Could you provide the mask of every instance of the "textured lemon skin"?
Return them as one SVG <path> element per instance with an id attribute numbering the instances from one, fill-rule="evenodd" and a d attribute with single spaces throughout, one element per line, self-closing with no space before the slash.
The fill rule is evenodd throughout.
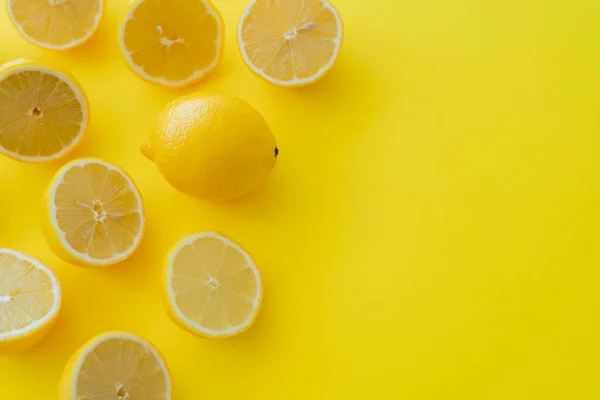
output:
<path id="1" fill-rule="evenodd" d="M 75 370 L 85 352 L 97 343 L 104 340 L 121 334 L 130 335 L 130 334 L 123 332 L 106 332 L 91 339 L 87 342 L 72 355 L 68 361 L 65 367 L 59 384 L 58 397 L 59 400 L 76 400 L 72 395 L 72 389 L 74 381 L 77 377 L 75 374 Z M 166 374 L 172 382 L 171 374 L 165 361 Z M 154 349 L 164 361 L 165 360 L 164 356 L 160 353 L 159 349 L 153 346 Z M 144 338 L 142 338 L 151 345 L 153 344 Z M 167 398 L 170 398 L 170 393 Z"/>
<path id="2" fill-rule="evenodd" d="M 163 301 L 167 314 L 173 323 L 174 323 L 182 329 L 196 336 L 211 339 L 224 339 L 238 335 L 250 329 L 254 323 L 260 311 L 262 305 L 263 295 L 263 291 L 262 286 L 259 294 L 258 305 L 251 321 L 247 326 L 233 333 L 210 335 L 197 329 L 179 316 L 176 311 L 174 301 L 169 294 L 168 272 L 170 265 L 169 259 L 171 254 L 172 254 L 181 242 L 177 242 L 167 254 L 164 263 L 162 275 L 162 291 Z M 237 243 L 239 247 L 243 247 L 238 243 Z M 249 254 L 246 249 L 242 249 Z"/>
<path id="3" fill-rule="evenodd" d="M 176 189 L 193 197 L 217 201 L 231 200 L 248 194 L 266 181 L 277 160 L 278 151 L 275 138 L 263 117 L 247 103 L 237 98 L 215 94 L 194 94 L 177 99 L 167 105 L 160 115 L 156 128 L 142 147 L 142 152 L 155 163 L 168 182 Z"/>
<path id="4" fill-rule="evenodd" d="M 52 202 L 50 193 L 56 182 L 63 174 L 65 170 L 69 169 L 72 163 L 79 161 L 86 160 L 94 161 L 95 159 L 90 158 L 88 159 L 78 159 L 64 165 L 54 176 L 46 188 L 43 195 L 41 204 L 40 223 L 41 229 L 51 250 L 60 258 L 67 262 L 80 267 L 100 268 L 114 265 L 124 261 L 127 257 L 112 262 L 96 263 L 91 263 L 78 257 L 67 250 L 60 239 L 58 234 L 51 221 L 51 217 L 52 213 L 51 208 Z M 137 247 L 133 249 L 130 255 L 135 252 L 144 238 L 145 228 L 141 233 L 140 240 Z M 140 194 L 141 210 L 145 209 L 143 198 Z M 135 182 L 131 180 L 136 190 L 141 193 Z"/>
<path id="5" fill-rule="evenodd" d="M 49 332 L 56 321 L 60 312 L 60 305 L 59 310 L 51 319 L 34 331 L 23 336 L 6 340 L 0 340 L 0 357 L 13 355 L 31 347 L 37 343 Z"/>
<path id="6" fill-rule="evenodd" d="M 82 105 L 85 109 L 87 114 L 87 121 L 86 126 L 89 126 L 90 120 L 89 102 L 86 96 L 85 92 L 80 84 L 73 74 L 52 64 L 45 61 L 43 64 L 33 59 L 20 58 L 6 63 L 0 66 L 0 81 L 4 79 L 6 75 L 22 70 L 28 69 L 52 70 L 67 78 L 70 82 L 79 92 L 82 97 L 84 104 Z M 77 147 L 81 140 L 85 135 L 85 131 L 79 137 L 74 144 L 70 146 L 68 150 L 62 153 L 58 157 L 49 159 L 46 161 L 50 161 L 63 158 L 72 152 Z M 22 162 L 31 163 L 36 163 L 43 162 L 29 159 L 24 159 L 16 157 L 12 154 L 2 152 L 2 154 Z"/>

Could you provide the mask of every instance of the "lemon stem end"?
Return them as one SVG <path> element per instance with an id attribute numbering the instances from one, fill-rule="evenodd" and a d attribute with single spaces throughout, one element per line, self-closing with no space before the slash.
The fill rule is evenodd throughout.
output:
<path id="1" fill-rule="evenodd" d="M 150 141 L 151 140 L 148 140 L 144 142 L 141 148 L 141 151 L 144 156 L 150 160 L 153 161 L 154 155 Z"/>

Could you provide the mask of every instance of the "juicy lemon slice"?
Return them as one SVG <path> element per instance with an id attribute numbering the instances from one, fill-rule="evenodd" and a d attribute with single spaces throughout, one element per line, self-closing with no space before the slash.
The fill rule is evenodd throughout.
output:
<path id="1" fill-rule="evenodd" d="M 80 142 L 88 122 L 88 109 L 87 102 L 82 90 L 74 78 L 65 73 L 39 65 L 31 61 L 17 60 L 0 67 L 0 152 L 21 161 L 32 162 L 40 162 L 52 160 L 62 157 L 70 151 Z"/>
<path id="2" fill-rule="evenodd" d="M 144 232 L 144 215 L 142 199 L 134 183 L 128 175 L 118 167 L 97 159 L 80 159 L 68 163 L 59 170 L 49 185 L 44 198 L 42 226 L 50 245 L 57 255 L 67 261 L 84 266 L 104 266 L 113 264 L 126 260 L 137 248 Z"/>
<path id="3" fill-rule="evenodd" d="M 50 329 L 57 317 L 61 302 L 61 292 L 59 283 L 55 275 L 45 266 L 38 261 L 28 256 L 10 249 L 0 249 L 0 354 L 7 354 L 22 350 L 38 342 Z"/>
<path id="4" fill-rule="evenodd" d="M 111 399 L 120 400 L 171 400 L 171 380 L 168 368 L 163 358 L 157 349 L 140 337 L 128 333 L 110 332 L 95 337 L 79 349 L 71 358 L 66 366 L 61 380 L 59 392 L 59 400 L 107 400 Z"/>
<path id="5" fill-rule="evenodd" d="M 62 50 L 71 48 L 83 43 L 91 37 L 97 29 L 103 12 L 103 0 L 7 0 L 9 16 L 15 26 L 24 37 L 33 44 L 49 49 Z"/>
<path id="6" fill-rule="evenodd" d="M 120 40 L 121 49 L 127 63 L 136 74 L 150 82 L 169 87 L 182 87 L 197 82 L 216 67 L 222 55 L 224 34 L 224 24 L 219 13 L 209 0 L 136 0 L 132 5 L 121 27 Z"/>
<path id="7" fill-rule="evenodd" d="M 256 318 L 262 300 L 262 284 L 259 274 L 251 257 L 239 245 L 216 233 L 206 232 L 189 236 L 179 243 L 169 255 L 166 264 L 166 282 L 165 291 L 167 311 L 176 324 L 193 334 L 213 338 L 233 336 L 242 332 L 249 328 Z"/>
<path id="8" fill-rule="evenodd" d="M 326 0 L 289 0 L 283 1 L 261 0 L 252 0 L 241 19 L 238 30 L 238 44 L 243 58 L 248 67 L 259 76 L 270 82 L 280 86 L 301 86 L 315 82 L 331 68 L 337 57 L 341 46 L 342 36 L 342 22 L 336 9 Z"/>

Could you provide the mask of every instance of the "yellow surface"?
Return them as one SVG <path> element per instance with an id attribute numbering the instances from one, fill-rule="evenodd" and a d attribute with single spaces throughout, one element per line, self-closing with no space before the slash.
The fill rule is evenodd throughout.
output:
<path id="1" fill-rule="evenodd" d="M 23 56 L 44 56 L 70 65 L 87 91 L 92 109 L 90 133 L 71 157 L 94 156 L 122 165 L 138 183 L 147 207 L 147 235 L 137 253 L 121 266 L 105 271 L 82 269 L 63 263 L 50 252 L 37 225 L 42 191 L 60 164 L 28 165 L 0 158 L 0 245 L 27 252 L 55 269 L 63 286 L 64 306 L 56 327 L 39 345 L 17 357 L 0 360 L 1 397 L 13 400 L 55 399 L 60 373 L 70 354 L 94 335 L 107 330 L 126 330 L 146 336 L 162 351 L 172 370 L 176 400 L 217 399 L 321 399 L 344 398 L 391 399 L 593 399 L 600 398 L 599 373 L 600 191 L 600 30 L 598 1 L 516 0 L 340 0 L 335 3 L 345 22 L 345 40 L 338 64 L 315 86 L 292 90 L 273 87 L 254 76 L 242 63 L 234 40 L 237 21 L 246 6 L 246 0 L 216 0 L 228 27 L 224 65 L 197 89 L 235 94 L 261 110 L 277 136 L 281 157 L 267 187 L 249 199 L 218 206 L 186 197 L 173 190 L 138 150 L 161 107 L 181 93 L 149 85 L 133 75 L 120 57 L 116 36 L 126 1 L 112 0 L 97 36 L 83 49 L 61 54 L 38 50 L 21 39 L 4 13 L 0 14 L 1 61 Z M 166 251 L 185 234 L 210 229 L 220 230 L 245 246 L 254 255 L 265 285 L 263 308 L 253 328 L 239 337 L 218 342 L 192 337 L 169 321 L 161 303 L 159 271 Z"/>

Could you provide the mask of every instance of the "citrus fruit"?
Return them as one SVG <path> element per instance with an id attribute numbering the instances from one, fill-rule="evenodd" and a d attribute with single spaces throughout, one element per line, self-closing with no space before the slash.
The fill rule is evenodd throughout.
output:
<path id="1" fill-rule="evenodd" d="M 166 308 L 173 321 L 185 330 L 197 335 L 212 338 L 218 338 L 236 335 L 248 329 L 254 321 L 259 310 L 262 298 L 262 285 L 259 273 L 250 255 L 237 244 L 221 235 L 213 232 L 192 234 L 178 243 L 168 256 L 166 263 L 165 290 Z"/>
<path id="2" fill-rule="evenodd" d="M 59 386 L 59 400 L 170 400 L 172 391 L 170 374 L 164 359 L 156 348 L 145 340 L 132 334 L 121 332 L 108 332 L 93 338 L 78 350 L 67 363 Z"/>
<path id="3" fill-rule="evenodd" d="M 210 72 L 218 65 L 223 51 L 224 35 L 224 23 L 219 13 L 209 0 L 137 0 L 132 3 L 121 27 L 120 38 L 121 50 L 128 65 L 136 74 L 147 81 L 167 87 L 183 87 L 197 82 Z"/>
<path id="4" fill-rule="evenodd" d="M 48 49 L 61 50 L 72 48 L 83 43 L 91 37 L 97 29 L 103 12 L 103 0 L 7 0 L 8 12 L 12 22 L 25 39 L 34 44 Z"/>
<path id="5" fill-rule="evenodd" d="M 64 260 L 82 266 L 104 266 L 114 264 L 125 260 L 137 249 L 144 231 L 144 215 L 142 199 L 133 181 L 122 169 L 98 159 L 80 159 L 68 163 L 59 170 L 49 184 L 43 199 L 42 222 L 43 231 L 52 249 Z"/>
<path id="6" fill-rule="evenodd" d="M 0 249 L 0 355 L 7 355 L 27 348 L 38 342 L 50 329 L 57 318 L 61 302 L 61 292 L 59 283 L 54 273 L 37 260 L 29 256 L 10 249 Z"/>
<path id="7" fill-rule="evenodd" d="M 332 67 L 340 50 L 342 38 L 342 22 L 336 9 L 326 0 L 289 0 L 283 1 L 261 0 L 252 0 L 242 16 L 238 30 L 238 43 L 243 60 L 254 73 L 266 80 L 279 86 L 303 86 L 314 82 L 320 78 Z"/>
<path id="8" fill-rule="evenodd" d="M 275 166 L 278 153 L 274 136 L 261 114 L 243 100 L 227 96 L 214 94 L 193 94 L 176 100 L 167 105 L 161 114 L 156 128 L 142 147 L 142 152 L 156 164 L 169 183 L 180 191 L 194 197 L 218 201 L 232 199 L 249 193 L 266 180 L 271 170 Z"/>
<path id="9" fill-rule="evenodd" d="M 88 110 L 87 101 L 81 88 L 74 78 L 67 73 L 43 66 L 32 61 L 17 60 L 0 67 L 0 152 L 20 161 L 31 162 L 40 162 L 52 160 L 62 157 L 74 148 L 80 141 L 88 123 Z"/>

